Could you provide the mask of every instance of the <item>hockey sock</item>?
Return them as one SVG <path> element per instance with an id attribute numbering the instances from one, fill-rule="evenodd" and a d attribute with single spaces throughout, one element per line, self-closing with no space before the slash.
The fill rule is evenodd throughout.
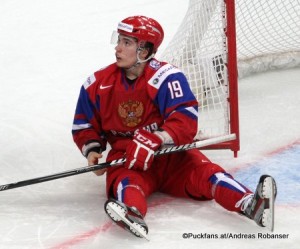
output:
<path id="1" fill-rule="evenodd" d="M 138 185 L 132 184 L 130 182 L 129 178 L 125 178 L 117 184 L 115 189 L 114 190 L 115 196 L 117 200 L 122 202 L 126 204 L 128 206 L 137 208 L 144 218 L 145 214 L 146 216 L 147 208 L 147 204 L 145 196 L 143 191 Z"/>
<path id="2" fill-rule="evenodd" d="M 209 180 L 212 184 L 212 195 L 216 202 L 218 203 L 226 209 L 230 211 L 234 211 L 238 212 L 242 211 L 240 207 L 236 206 L 236 203 L 243 198 L 244 195 L 248 193 L 252 193 L 251 191 L 240 183 L 238 181 L 234 180 L 232 176 L 226 173 L 217 173 L 213 175 L 212 175 Z"/>

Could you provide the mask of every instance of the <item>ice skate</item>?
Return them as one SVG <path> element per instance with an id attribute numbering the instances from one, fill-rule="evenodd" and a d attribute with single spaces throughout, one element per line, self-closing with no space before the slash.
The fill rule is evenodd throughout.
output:
<path id="1" fill-rule="evenodd" d="M 274 229 L 274 204 L 277 192 L 275 180 L 271 176 L 267 175 L 261 175 L 255 194 L 249 194 L 243 197 L 243 199 L 238 202 L 237 206 L 241 205 L 241 209 L 244 215 L 245 215 L 249 218 L 254 220 L 259 226 L 266 227 L 271 231 L 275 230 Z"/>
<path id="2" fill-rule="evenodd" d="M 113 199 L 108 199 L 104 205 L 105 211 L 110 218 L 117 224 L 121 227 L 131 232 L 135 236 L 149 240 L 147 236 L 148 232 L 148 228 L 146 224 L 143 219 L 143 217 L 138 210 L 134 207 L 129 207 L 123 203 Z"/>

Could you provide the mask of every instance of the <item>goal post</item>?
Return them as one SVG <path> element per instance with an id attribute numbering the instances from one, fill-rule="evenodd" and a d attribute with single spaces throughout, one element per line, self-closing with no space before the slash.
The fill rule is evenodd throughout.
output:
<path id="1" fill-rule="evenodd" d="M 238 79 L 254 73 L 273 69 L 300 66 L 299 12 L 299 4 L 297 0 L 282 1 L 276 0 L 190 0 L 186 14 L 175 35 L 162 54 L 160 59 L 168 62 L 180 68 L 186 75 L 192 90 L 199 103 L 199 130 L 197 135 L 199 139 L 221 136 L 231 134 L 236 134 L 235 140 L 207 147 L 207 149 L 231 149 L 236 157 L 240 147 L 239 115 L 238 98 Z"/>
<path id="2" fill-rule="evenodd" d="M 231 149 L 236 157 L 239 149 L 239 133 L 237 75 L 236 48 L 234 5 L 234 1 L 230 1 L 226 4 L 224 1 L 214 0 L 190 0 L 187 12 L 175 35 L 164 52 L 161 54 L 161 59 L 177 66 L 186 74 L 192 90 L 196 97 L 199 103 L 199 129 L 197 137 L 200 139 L 225 135 L 230 134 L 235 134 L 237 139 L 227 142 L 210 146 L 206 149 Z M 231 53 L 230 57 L 227 53 Z"/>

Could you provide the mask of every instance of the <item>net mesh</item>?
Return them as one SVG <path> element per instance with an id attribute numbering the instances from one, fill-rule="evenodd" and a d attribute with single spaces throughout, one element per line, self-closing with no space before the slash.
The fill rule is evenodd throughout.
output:
<path id="1" fill-rule="evenodd" d="M 182 69 L 189 81 L 191 88 L 199 102 L 199 138 L 230 134 L 229 91 L 228 72 L 227 68 L 228 56 L 228 40 L 226 34 L 226 21 L 227 15 L 224 1 L 216 0 L 190 0 L 187 12 L 175 35 L 162 55 L 160 59 L 175 65 Z M 240 78 L 253 73 L 272 69 L 293 67 L 300 66 L 300 29 L 299 14 L 300 3 L 296 0 L 283 1 L 279 0 L 236 0 L 235 10 L 236 14 L 236 37 L 237 45 L 238 73 Z"/>

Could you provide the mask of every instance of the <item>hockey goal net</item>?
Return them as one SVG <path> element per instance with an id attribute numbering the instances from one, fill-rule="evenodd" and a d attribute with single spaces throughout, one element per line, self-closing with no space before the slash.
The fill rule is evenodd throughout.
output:
<path id="1" fill-rule="evenodd" d="M 193 91 L 199 102 L 199 131 L 198 135 L 199 139 L 236 133 L 236 140 L 215 145 L 209 148 L 231 149 L 236 157 L 240 147 L 239 138 L 238 93 L 237 79 L 250 74 L 277 68 L 294 67 L 300 64 L 299 4 L 297 0 L 282 1 L 278 0 L 190 0 L 187 12 L 174 37 L 160 58 L 181 68 L 186 75 Z"/>

